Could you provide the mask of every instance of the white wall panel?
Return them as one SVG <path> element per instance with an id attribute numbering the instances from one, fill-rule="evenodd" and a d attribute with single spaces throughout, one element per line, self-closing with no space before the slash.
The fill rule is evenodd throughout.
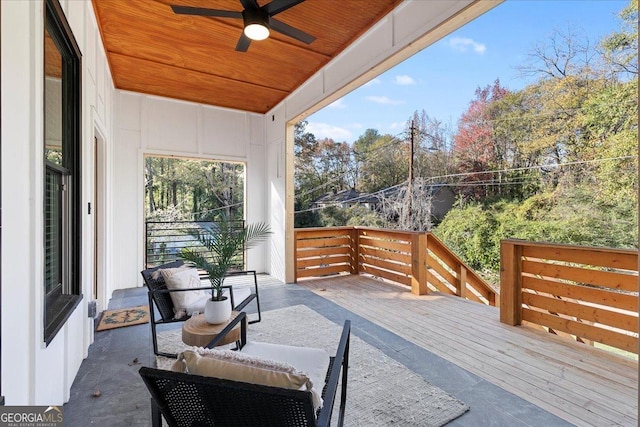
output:
<path id="1" fill-rule="evenodd" d="M 88 28 L 85 34 L 85 45 L 87 48 L 83 50 L 83 65 L 87 68 L 89 76 L 94 84 L 96 83 L 96 52 L 99 52 L 98 46 L 96 40 L 100 38 L 97 28 L 93 11 L 93 7 L 85 7 L 86 17 L 85 21 Z"/>
<path id="2" fill-rule="evenodd" d="M 30 72 L 33 68 L 31 36 L 40 21 L 33 17 L 42 15 L 42 9 L 36 2 L 0 2 L 1 36 L 1 49 L 2 76 L 0 92 L 2 105 L 1 114 L 2 164 L 0 170 L 2 177 L 2 279 L 2 337 L 12 337 L 11 345 L 2 345 L 2 391 L 5 395 L 7 405 L 26 405 L 33 401 L 36 314 L 35 310 L 35 275 L 33 261 L 35 254 L 33 218 L 31 219 L 33 182 L 43 175 L 33 176 L 33 159 L 31 151 L 34 144 L 36 111 L 31 99 L 34 94 L 34 83 L 30 78 Z"/>
<path id="3" fill-rule="evenodd" d="M 174 152 L 198 152 L 197 131 L 197 104 L 173 102 L 154 97 L 145 97 L 144 108 L 143 138 L 146 148 Z"/>
<path id="4" fill-rule="evenodd" d="M 143 230 L 140 223 L 136 219 L 138 215 L 138 206 L 144 202 L 138 199 L 139 189 L 142 185 L 142 171 L 139 166 L 138 160 L 141 137 L 141 132 L 122 129 L 117 129 L 115 135 L 117 146 L 115 152 L 113 176 L 113 208 L 112 213 L 114 226 L 112 235 L 114 248 L 113 259 L 113 270 L 114 290 L 138 286 L 138 278 L 142 265 L 138 250 L 137 239 L 143 239 Z"/>
<path id="5" fill-rule="evenodd" d="M 266 139 L 267 143 L 275 141 L 281 141 L 284 139 L 284 135 L 285 129 L 283 125 L 285 122 L 286 113 L 284 104 L 279 104 L 279 106 L 275 108 L 265 115 Z"/>
<path id="6" fill-rule="evenodd" d="M 285 264 L 287 261 L 285 251 L 285 235 L 286 231 L 285 204 L 285 181 L 284 176 L 278 174 L 278 164 L 283 162 L 282 143 L 270 143 L 267 148 L 267 174 L 269 178 L 269 188 L 268 190 L 269 202 L 270 224 L 272 233 L 269 251 L 269 256 L 270 274 L 280 280 L 285 281 Z"/>
<path id="7" fill-rule="evenodd" d="M 202 107 L 202 122 L 203 138 L 202 153 L 211 155 L 235 157 L 247 157 L 249 140 L 249 130 L 247 124 L 247 114 L 242 112 L 208 107 Z"/>
<path id="8" fill-rule="evenodd" d="M 115 97 L 117 108 L 117 127 L 120 129 L 137 130 L 141 130 L 141 108 L 143 96 L 141 95 L 129 92 L 118 91 L 118 95 Z"/>
<path id="9" fill-rule="evenodd" d="M 105 81 L 107 64 L 106 57 L 101 54 L 97 54 L 96 61 L 97 72 L 97 76 L 95 88 L 96 88 L 96 103 L 95 107 L 99 117 L 104 121 L 106 113 L 105 96 L 105 88 L 106 86 Z"/>

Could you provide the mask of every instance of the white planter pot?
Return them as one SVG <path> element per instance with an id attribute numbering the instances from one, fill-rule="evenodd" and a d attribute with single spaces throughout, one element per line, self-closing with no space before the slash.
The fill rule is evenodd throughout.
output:
<path id="1" fill-rule="evenodd" d="M 219 324 L 224 323 L 228 321 L 231 315 L 232 309 L 230 299 L 224 296 L 225 299 L 220 301 L 216 301 L 209 299 L 206 302 L 204 310 L 204 316 L 207 323 L 214 324 Z"/>

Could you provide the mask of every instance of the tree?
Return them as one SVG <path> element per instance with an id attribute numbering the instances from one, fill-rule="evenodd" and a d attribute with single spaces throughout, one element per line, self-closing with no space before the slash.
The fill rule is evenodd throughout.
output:
<path id="1" fill-rule="evenodd" d="M 600 45 L 606 62 L 614 66 L 614 72 L 619 72 L 628 73 L 637 76 L 638 72 L 638 0 L 631 0 L 629 3 L 619 14 L 621 21 L 621 30 L 613 33 L 605 38 Z"/>
<path id="2" fill-rule="evenodd" d="M 489 108 L 490 104 L 499 100 L 508 94 L 508 90 L 501 86 L 499 80 L 483 88 L 476 88 L 475 97 L 470 103 L 468 108 L 459 120 L 457 132 L 454 137 L 454 145 L 453 149 L 455 154 L 458 172 L 467 174 L 461 180 L 468 183 L 470 184 L 462 190 L 467 196 L 478 198 L 488 196 L 494 187 L 490 186 L 493 175 L 484 171 L 503 168 L 505 154 L 495 142 L 493 132 L 493 120 L 497 118 L 492 116 L 493 110 Z"/>
<path id="3" fill-rule="evenodd" d="M 380 137 L 371 145 L 361 163 L 360 180 L 360 189 L 365 192 L 372 193 L 403 183 L 408 178 L 409 155 L 407 142 L 387 134 Z"/>

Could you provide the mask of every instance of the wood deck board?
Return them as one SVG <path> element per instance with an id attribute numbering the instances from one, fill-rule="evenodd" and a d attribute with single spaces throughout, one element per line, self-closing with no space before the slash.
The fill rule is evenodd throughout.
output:
<path id="1" fill-rule="evenodd" d="M 637 362 L 584 345 L 572 342 L 532 328 L 508 326 L 499 322 L 499 312 L 497 308 L 438 293 L 421 296 L 412 295 L 407 287 L 398 286 L 363 276 L 350 275 L 333 278 L 306 280 L 298 283 L 303 286 L 423 348 L 568 421 L 578 425 L 637 425 Z"/>

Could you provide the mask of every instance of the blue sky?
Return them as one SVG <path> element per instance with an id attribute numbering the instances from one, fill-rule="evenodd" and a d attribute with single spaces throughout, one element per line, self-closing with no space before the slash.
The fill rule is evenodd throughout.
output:
<path id="1" fill-rule="evenodd" d="M 476 88 L 489 85 L 499 78 L 502 86 L 512 90 L 522 89 L 528 84 L 515 67 L 524 63 L 527 54 L 537 44 L 548 40 L 555 28 L 566 33 L 568 29 L 587 38 L 593 46 L 604 36 L 620 28 L 617 13 L 627 5 L 629 1 L 609 0 L 508 0 L 470 23 L 318 112 L 308 117 L 307 130 L 320 139 L 328 137 L 340 142 L 353 142 L 369 128 L 377 129 L 380 133 L 399 134 L 414 111 L 423 109 L 432 117 L 454 126 L 473 98 Z"/>

